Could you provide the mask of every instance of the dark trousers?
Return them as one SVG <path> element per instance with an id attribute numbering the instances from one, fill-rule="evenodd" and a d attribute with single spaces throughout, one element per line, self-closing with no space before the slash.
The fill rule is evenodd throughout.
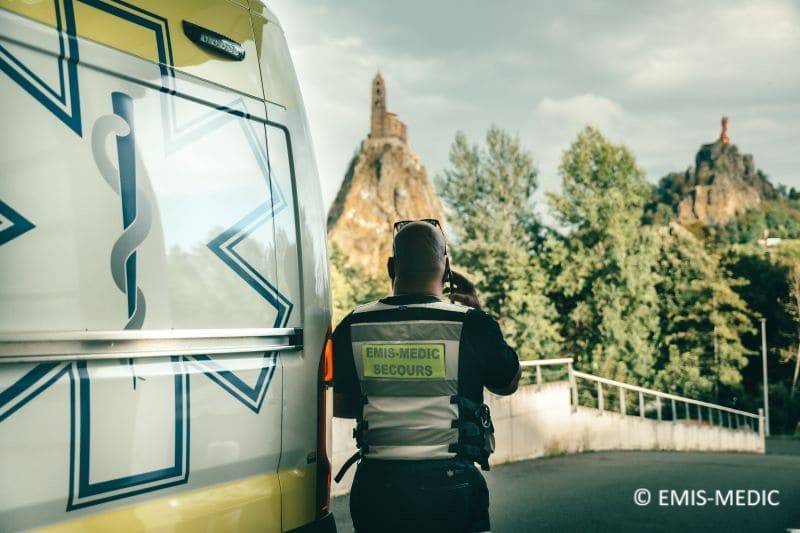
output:
<path id="1" fill-rule="evenodd" d="M 359 464 L 350 494 L 350 509 L 356 533 L 391 533 L 395 532 L 414 533 L 456 533 L 482 531 L 489 531 L 489 499 L 485 480 L 472 463 L 461 459 L 416 461 L 385 461 L 364 459 Z"/>

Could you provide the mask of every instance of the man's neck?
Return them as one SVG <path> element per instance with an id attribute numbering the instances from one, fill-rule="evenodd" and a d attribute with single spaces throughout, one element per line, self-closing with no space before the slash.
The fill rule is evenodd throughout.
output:
<path id="1" fill-rule="evenodd" d="M 401 281 L 396 280 L 393 284 L 393 295 L 397 296 L 408 295 L 429 295 L 437 297 L 441 297 L 443 295 L 441 283 L 432 283 L 424 285 L 414 284 L 405 284 Z"/>

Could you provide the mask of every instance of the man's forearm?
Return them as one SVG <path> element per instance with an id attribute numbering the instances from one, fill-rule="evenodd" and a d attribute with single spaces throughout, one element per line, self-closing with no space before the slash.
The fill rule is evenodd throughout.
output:
<path id="1" fill-rule="evenodd" d="M 495 394 L 504 396 L 513 394 L 517 390 L 522 371 L 522 367 L 520 366 L 516 374 L 509 384 L 505 387 L 501 388 L 489 388 L 490 391 Z"/>

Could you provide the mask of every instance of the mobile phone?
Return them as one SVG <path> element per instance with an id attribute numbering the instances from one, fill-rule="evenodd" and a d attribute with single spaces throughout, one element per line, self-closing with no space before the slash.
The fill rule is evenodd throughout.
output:
<path id="1" fill-rule="evenodd" d="M 454 294 L 454 288 L 453 275 L 452 268 L 448 267 L 443 278 L 442 282 L 448 284 L 449 288 L 449 294 Z"/>

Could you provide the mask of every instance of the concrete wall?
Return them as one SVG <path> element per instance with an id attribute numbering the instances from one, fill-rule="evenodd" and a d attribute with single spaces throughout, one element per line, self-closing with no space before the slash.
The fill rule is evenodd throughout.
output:
<path id="1" fill-rule="evenodd" d="M 623 417 L 617 413 L 583 407 L 571 412 L 569 385 L 565 382 L 551 382 L 541 386 L 531 385 L 523 386 L 511 397 L 502 397 L 486 393 L 495 427 L 497 447 L 491 458 L 492 465 L 557 454 L 607 450 L 658 450 L 764 452 L 764 437 L 755 432 L 744 429 L 726 429 L 697 422 L 671 421 L 660 421 L 631 416 Z M 337 473 L 342 464 L 356 451 L 352 437 L 353 420 L 333 419 L 333 475 Z M 352 467 L 340 484 L 332 484 L 332 495 L 339 495 L 348 492 L 356 468 Z"/>

